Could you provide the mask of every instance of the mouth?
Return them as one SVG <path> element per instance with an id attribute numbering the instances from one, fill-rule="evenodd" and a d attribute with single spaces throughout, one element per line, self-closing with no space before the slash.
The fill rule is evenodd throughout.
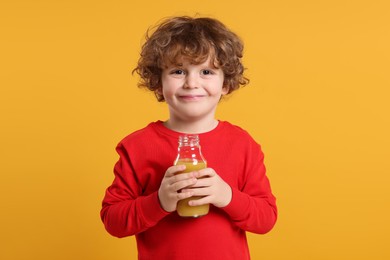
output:
<path id="1" fill-rule="evenodd" d="M 205 96 L 203 95 L 179 95 L 178 98 L 185 101 L 197 101 L 203 98 Z"/>

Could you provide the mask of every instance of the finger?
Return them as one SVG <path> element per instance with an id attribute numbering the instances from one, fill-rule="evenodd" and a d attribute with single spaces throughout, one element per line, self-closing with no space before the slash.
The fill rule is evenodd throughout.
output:
<path id="1" fill-rule="evenodd" d="M 175 175 L 180 172 L 184 171 L 186 167 L 185 165 L 175 165 L 170 167 L 169 167 L 166 172 L 165 175 L 166 177 L 170 177 Z"/>
<path id="2" fill-rule="evenodd" d="M 211 204 L 211 200 L 210 196 L 205 196 L 205 197 L 198 199 L 191 200 L 187 203 L 191 206 L 198 206 L 207 204 Z"/>
<path id="3" fill-rule="evenodd" d="M 202 169 L 195 172 L 195 177 L 200 178 L 208 177 L 212 177 L 216 175 L 216 172 L 211 168 L 204 168 L 206 169 Z"/>
<path id="4" fill-rule="evenodd" d="M 213 180 L 211 178 L 207 177 L 205 178 L 201 178 L 197 179 L 197 182 L 192 186 L 190 187 L 194 188 L 209 187 L 213 185 Z"/>
<path id="5" fill-rule="evenodd" d="M 176 193 L 176 198 L 177 200 L 181 200 L 192 197 L 193 195 L 194 194 L 190 191 L 188 192 L 184 192 Z"/>
<path id="6" fill-rule="evenodd" d="M 193 185 L 197 182 L 197 179 L 192 177 L 193 178 L 183 180 L 181 181 L 176 182 L 173 184 L 171 186 L 174 192 L 180 191 L 181 189 L 181 192 L 192 192 L 191 190 L 187 190 L 183 191 L 182 189 L 189 187 Z"/>
<path id="7" fill-rule="evenodd" d="M 190 188 L 186 188 L 181 191 L 182 192 L 192 192 L 193 196 L 207 196 L 211 195 L 211 191 L 213 190 L 207 187 L 197 188 L 192 188 L 193 186 Z"/>
<path id="8" fill-rule="evenodd" d="M 173 184 L 177 182 L 178 182 L 191 179 L 195 178 L 193 173 L 178 173 L 174 175 L 170 177 L 169 176 L 169 180 L 168 183 L 172 185 Z"/>

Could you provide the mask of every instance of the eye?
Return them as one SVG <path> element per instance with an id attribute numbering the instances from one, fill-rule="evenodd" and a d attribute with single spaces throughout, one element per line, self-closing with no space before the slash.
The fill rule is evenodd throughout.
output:
<path id="1" fill-rule="evenodd" d="M 204 69 L 206 70 L 202 70 L 202 74 L 205 75 L 210 75 L 214 73 L 210 70 Z"/>
<path id="2" fill-rule="evenodd" d="M 184 71 L 179 69 L 174 69 L 176 70 L 172 70 L 171 73 L 171 74 L 182 75 L 184 74 Z"/>

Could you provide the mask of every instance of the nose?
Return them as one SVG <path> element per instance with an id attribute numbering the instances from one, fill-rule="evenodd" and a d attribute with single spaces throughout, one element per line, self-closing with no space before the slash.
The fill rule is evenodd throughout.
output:
<path id="1" fill-rule="evenodd" d="M 199 86 L 199 80 L 197 76 L 195 75 L 197 74 L 192 73 L 188 73 L 186 76 L 184 84 L 184 88 L 198 88 Z"/>

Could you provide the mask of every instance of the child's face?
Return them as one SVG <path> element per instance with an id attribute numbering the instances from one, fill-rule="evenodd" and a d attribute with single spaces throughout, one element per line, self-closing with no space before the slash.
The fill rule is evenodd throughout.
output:
<path id="1" fill-rule="evenodd" d="M 222 95 L 227 94 L 227 89 L 223 87 L 224 79 L 224 72 L 219 68 L 215 68 L 210 62 L 210 58 L 201 64 L 193 64 L 189 61 L 184 59 L 179 65 L 172 64 L 163 70 L 162 75 L 162 94 L 169 107 L 170 115 L 171 120 L 189 121 L 207 119 L 214 119 L 215 110 Z"/>

